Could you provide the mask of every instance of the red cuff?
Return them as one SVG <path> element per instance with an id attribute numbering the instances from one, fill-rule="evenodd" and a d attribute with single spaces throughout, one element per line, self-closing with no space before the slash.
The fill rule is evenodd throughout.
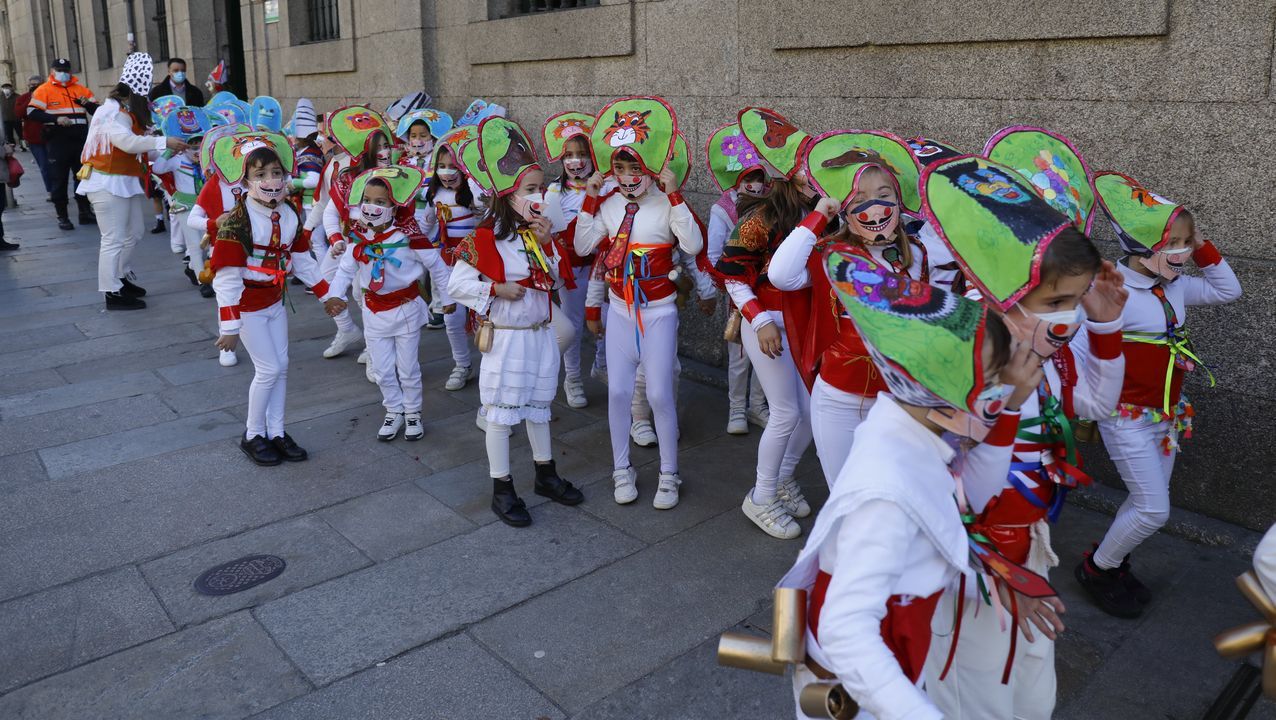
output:
<path id="1" fill-rule="evenodd" d="M 240 319 L 240 315 L 239 306 L 225 306 L 219 308 L 219 321 L 230 321 Z"/>
<path id="2" fill-rule="evenodd" d="M 1206 240 L 1202 246 L 1193 252 L 1192 257 L 1195 264 L 1199 267 L 1203 267 L 1212 266 L 1222 261 L 1221 253 L 1217 249 L 1210 241 Z"/>
<path id="3" fill-rule="evenodd" d="M 810 212 L 801 223 L 801 226 L 809 230 L 818 238 L 822 235 L 828 222 L 828 218 L 823 213 L 817 212 Z"/>
<path id="4" fill-rule="evenodd" d="M 600 321 L 602 314 L 602 307 L 591 307 L 585 307 L 585 319 L 589 321 Z"/>
<path id="5" fill-rule="evenodd" d="M 1121 357 L 1123 336 L 1121 331 L 1104 334 L 1090 333 L 1089 336 L 1091 353 L 1096 359 L 1111 360 Z"/>
<path id="6" fill-rule="evenodd" d="M 1018 431 L 1021 415 L 1020 411 L 1003 410 L 982 444 L 998 447 L 1007 447 L 1012 444 Z"/>
<path id="7" fill-rule="evenodd" d="M 671 206 L 677 206 L 683 204 L 685 201 L 679 190 L 676 190 L 667 194 Z"/>
<path id="8" fill-rule="evenodd" d="M 745 320 L 751 323 L 754 318 L 764 310 L 761 304 L 755 299 L 750 299 L 740 310 L 742 315 Z"/>
<path id="9" fill-rule="evenodd" d="M 325 280 L 321 280 L 316 284 L 311 289 L 317 300 L 328 294 L 330 288 L 329 283 Z"/>
<path id="10" fill-rule="evenodd" d="M 328 241 L 330 246 L 342 240 L 342 236 L 339 234 L 333 234 L 328 237 Z"/>
<path id="11" fill-rule="evenodd" d="M 601 197 L 597 196 L 586 196 L 582 204 L 580 212 L 596 215 L 602 201 Z"/>

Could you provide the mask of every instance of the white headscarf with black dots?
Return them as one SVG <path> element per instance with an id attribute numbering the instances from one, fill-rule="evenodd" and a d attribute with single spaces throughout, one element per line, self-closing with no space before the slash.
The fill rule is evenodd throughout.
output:
<path id="1" fill-rule="evenodd" d="M 123 66 L 119 82 L 128 86 L 133 93 L 144 96 L 148 94 L 151 88 L 154 69 L 154 64 L 150 55 L 143 52 L 136 52 L 128 55 Z"/>

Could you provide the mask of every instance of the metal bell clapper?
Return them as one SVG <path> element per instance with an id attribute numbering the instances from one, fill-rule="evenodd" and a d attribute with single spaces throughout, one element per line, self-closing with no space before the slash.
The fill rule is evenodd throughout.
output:
<path id="1" fill-rule="evenodd" d="M 1216 636 L 1213 642 L 1217 652 L 1226 658 L 1240 658 L 1256 651 L 1262 650 L 1262 687 L 1264 695 L 1270 699 L 1276 699 L 1276 603 L 1267 594 L 1253 570 L 1238 576 L 1236 583 L 1241 592 L 1262 615 L 1265 619 L 1229 629 Z"/>

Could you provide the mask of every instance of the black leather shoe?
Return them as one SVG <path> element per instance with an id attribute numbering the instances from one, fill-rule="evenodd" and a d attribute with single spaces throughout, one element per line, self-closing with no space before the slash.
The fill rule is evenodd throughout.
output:
<path id="1" fill-rule="evenodd" d="M 202 297 L 207 298 L 214 298 L 216 294 L 215 291 L 210 284 L 201 284 L 199 287 L 199 292 Z"/>
<path id="2" fill-rule="evenodd" d="M 1130 564 L 1130 557 L 1127 553 L 1121 564 L 1117 569 L 1122 583 L 1127 591 L 1142 605 L 1149 605 L 1152 599 L 1152 595 L 1149 589 L 1133 575 Z"/>
<path id="3" fill-rule="evenodd" d="M 491 508 L 500 520 L 513 527 L 525 527 L 530 525 L 532 520 L 524 502 L 516 493 L 511 480 L 507 476 L 505 480 L 493 479 L 493 496 Z"/>
<path id="4" fill-rule="evenodd" d="M 535 464 L 536 475 L 534 489 L 535 493 L 565 505 L 572 506 L 580 504 L 584 499 L 582 492 L 557 474 L 554 460 L 543 464 L 539 463 Z"/>
<path id="5" fill-rule="evenodd" d="M 117 293 L 105 293 L 106 310 L 134 310 L 143 309 L 147 306 L 145 302 L 135 297 L 116 292 Z"/>
<path id="6" fill-rule="evenodd" d="M 1082 587 L 1101 610 L 1116 617 L 1131 619 L 1139 617 L 1143 611 L 1142 607 L 1136 599 L 1127 589 L 1123 583 L 1118 569 L 1102 569 L 1094 564 L 1091 556 L 1087 553 L 1075 570 L 1075 576 Z"/>
<path id="7" fill-rule="evenodd" d="M 274 446 L 263 436 L 259 435 L 249 439 L 241 439 L 239 444 L 240 448 L 249 459 L 259 466 L 275 466 L 281 464 L 283 459 Z"/>
<path id="8" fill-rule="evenodd" d="M 68 218 L 62 217 L 64 218 L 58 218 L 57 222 L 58 224 L 58 228 L 62 230 L 71 230 L 75 229 L 75 227 Z"/>
<path id="9" fill-rule="evenodd" d="M 97 225 L 96 215 L 92 214 L 81 213 L 78 218 L 78 222 L 81 226 L 90 225 Z"/>
<path id="10" fill-rule="evenodd" d="M 157 219 L 155 225 L 151 231 L 152 234 L 160 234 L 166 231 L 164 221 L 161 219 Z"/>
<path id="11" fill-rule="evenodd" d="M 192 285 L 199 285 L 198 276 L 188 265 L 184 265 L 190 261 L 184 258 L 183 260 L 184 264 L 183 272 Z"/>
<path id="12" fill-rule="evenodd" d="M 270 443 L 282 458 L 284 460 L 290 462 L 298 462 L 307 460 L 308 456 L 307 451 L 297 445 L 293 439 L 286 432 L 280 437 L 271 438 Z"/>
<path id="13" fill-rule="evenodd" d="M 20 244 L 8 242 L 0 238 L 0 251 L 14 251 L 20 248 Z"/>
<path id="14" fill-rule="evenodd" d="M 127 278 L 121 278 L 122 286 L 121 290 L 119 291 L 121 294 L 137 298 L 142 297 L 146 295 L 146 290 L 143 288 L 133 283 Z"/>

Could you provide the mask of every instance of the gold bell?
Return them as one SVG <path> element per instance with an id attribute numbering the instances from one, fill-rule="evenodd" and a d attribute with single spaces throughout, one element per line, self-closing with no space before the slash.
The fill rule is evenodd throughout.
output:
<path id="1" fill-rule="evenodd" d="M 838 682 L 816 682 L 805 685 L 799 693 L 798 703 L 800 708 L 805 715 L 816 718 L 826 718 L 832 720 L 849 720 L 858 716 L 859 706 Z"/>
<path id="2" fill-rule="evenodd" d="M 1093 420 L 1088 420 L 1078 419 L 1073 422 L 1073 433 L 1074 437 L 1078 442 L 1087 443 L 1095 442 L 1099 440 L 1099 433 L 1097 423 Z"/>
<path id="3" fill-rule="evenodd" d="M 1271 699 L 1276 699 L 1276 605 L 1267 594 L 1253 570 L 1238 576 L 1236 583 L 1241 592 L 1262 615 L 1265 619 L 1229 629 L 1216 636 L 1213 642 L 1217 652 L 1224 657 L 1233 658 L 1243 657 L 1262 649 L 1262 687 L 1264 695 Z"/>
<path id="4" fill-rule="evenodd" d="M 807 590 L 796 588 L 776 588 L 773 593 L 773 612 L 772 659 L 777 662 L 793 664 L 804 662 L 806 657 L 805 642 L 807 598 Z"/>
<path id="5" fill-rule="evenodd" d="M 734 632 L 725 632 L 720 637 L 717 655 L 719 665 L 783 676 L 788 664 L 772 660 L 772 643 L 765 638 Z"/>

